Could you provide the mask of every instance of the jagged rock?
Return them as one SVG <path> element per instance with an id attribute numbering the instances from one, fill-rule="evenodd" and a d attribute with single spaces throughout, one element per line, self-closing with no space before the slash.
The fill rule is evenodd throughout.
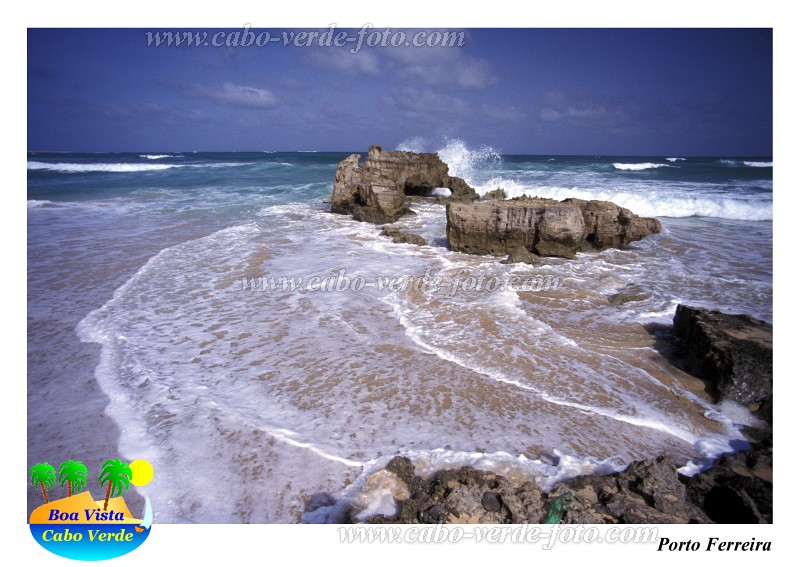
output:
<path id="1" fill-rule="evenodd" d="M 427 245 L 427 241 L 421 236 L 414 234 L 408 233 L 392 227 L 386 227 L 382 229 L 381 234 L 390 237 L 394 243 L 404 243 L 422 246 Z"/>
<path id="2" fill-rule="evenodd" d="M 678 305 L 673 321 L 673 331 L 682 343 L 682 351 L 691 372 L 710 383 L 712 392 L 717 400 L 730 399 L 746 405 L 751 405 L 759 416 L 771 422 L 772 408 L 772 325 L 746 315 L 732 315 L 700 308 Z"/>
<path id="3" fill-rule="evenodd" d="M 680 481 L 675 462 L 668 456 L 635 462 L 623 471 L 604 476 L 592 475 L 577 477 L 566 482 L 556 484 L 550 494 L 551 499 L 569 494 L 572 497 L 565 516 L 566 522 L 621 523 L 670 523 L 705 522 L 709 521 L 703 512 L 686 499 L 686 488 Z"/>
<path id="4" fill-rule="evenodd" d="M 462 179 L 450 176 L 447 165 L 435 154 L 398 151 L 383 151 L 380 146 L 372 145 L 363 163 L 359 164 L 360 154 L 353 154 L 340 162 L 335 173 L 331 203 L 331 212 L 352 215 L 354 219 L 379 224 L 392 222 L 411 211 L 405 205 L 406 195 L 430 195 L 434 188 L 445 187 L 451 191 L 450 201 L 461 201 L 466 202 L 479 198 L 474 190 Z"/>
<path id="5" fill-rule="evenodd" d="M 772 523 L 772 503 L 773 499 L 772 478 L 772 446 L 768 446 L 740 453 L 723 455 L 715 466 L 693 477 L 685 479 L 689 499 L 705 511 L 709 518 L 716 523 Z"/>
<path id="6" fill-rule="evenodd" d="M 448 202 L 462 202 L 466 203 L 471 202 L 479 198 L 479 196 L 472 187 L 467 184 L 464 180 L 458 177 L 454 177 L 448 176 L 445 182 L 442 186 L 447 188 L 451 191 L 451 195 L 447 198 Z"/>
<path id="7" fill-rule="evenodd" d="M 407 486 L 409 497 L 398 501 L 398 513 L 391 517 L 379 516 L 368 519 L 372 523 L 541 523 L 557 504 L 563 508 L 563 522 L 570 523 L 662 523 L 772 522 L 772 486 L 771 479 L 772 457 L 771 447 L 754 451 L 723 456 L 713 468 L 692 478 L 682 477 L 677 473 L 677 464 L 670 456 L 633 462 L 623 471 L 605 475 L 584 475 L 555 485 L 549 493 L 543 493 L 534 483 L 515 481 L 498 474 L 465 467 L 455 470 L 440 470 L 427 480 L 416 475 L 412 462 L 404 457 L 395 457 L 386 468 Z"/>
<path id="8" fill-rule="evenodd" d="M 447 208 L 447 240 L 451 249 L 474 254 L 507 254 L 518 247 L 522 247 L 541 256 L 554 256 L 572 258 L 577 251 L 600 250 L 610 247 L 624 247 L 629 243 L 662 231 L 659 220 L 638 217 L 628 210 L 609 202 L 568 199 L 561 201 L 542 198 L 521 197 L 509 200 L 472 203 L 448 203 Z"/>
<path id="9" fill-rule="evenodd" d="M 499 263 L 506 264 L 522 263 L 529 264 L 536 264 L 540 263 L 539 257 L 533 254 L 523 247 L 518 247 L 513 250 L 506 259 Z"/>
<path id="10" fill-rule="evenodd" d="M 505 200 L 506 196 L 505 192 L 503 188 L 499 188 L 488 192 L 483 195 L 482 200 Z"/>

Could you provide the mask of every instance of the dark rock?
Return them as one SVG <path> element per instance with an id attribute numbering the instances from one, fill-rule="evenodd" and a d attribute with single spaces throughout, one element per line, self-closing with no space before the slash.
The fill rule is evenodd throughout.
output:
<path id="1" fill-rule="evenodd" d="M 771 516 L 771 490 L 756 490 L 750 485 L 726 481 L 733 463 L 754 465 L 763 461 L 730 456 L 731 462 L 721 460 L 721 464 L 700 476 L 691 479 L 679 478 L 675 461 L 667 456 L 634 462 L 623 471 L 607 475 L 586 475 L 556 484 L 547 495 L 531 482 L 516 482 L 500 475 L 465 467 L 455 470 L 440 470 L 427 480 L 415 475 L 411 462 L 404 458 L 394 458 L 386 468 L 408 485 L 410 497 L 399 504 L 400 513 L 392 517 L 381 516 L 369 519 L 370 523 L 427 523 L 540 523 L 554 516 L 568 523 L 706 523 L 726 517 L 734 517 L 742 521 L 764 521 Z M 754 466 L 750 466 L 747 479 L 755 479 Z"/>
<path id="2" fill-rule="evenodd" d="M 481 503 L 486 510 L 490 512 L 498 512 L 502 507 L 502 503 L 500 495 L 496 492 L 487 491 L 483 495 L 481 499 Z"/>
<path id="3" fill-rule="evenodd" d="M 578 477 L 556 485 L 550 495 L 551 498 L 571 493 L 572 499 L 568 506 L 564 521 L 584 523 L 705 523 L 709 520 L 700 509 L 686 499 L 686 488 L 680 481 L 675 462 L 670 457 L 661 457 L 654 459 L 634 462 L 624 471 L 604 476 L 592 475 Z"/>
<path id="4" fill-rule="evenodd" d="M 522 263 L 529 264 L 539 264 L 541 260 L 534 254 L 533 254 L 523 247 L 518 247 L 512 251 L 506 259 L 499 263 L 506 264 Z"/>
<path id="5" fill-rule="evenodd" d="M 407 233 L 393 227 L 386 227 L 382 229 L 381 234 L 390 237 L 394 243 L 404 243 L 422 246 L 427 245 L 427 241 L 421 236 L 415 234 Z"/>
<path id="6" fill-rule="evenodd" d="M 508 254 L 516 248 L 522 247 L 541 256 L 554 256 L 570 258 L 579 250 L 600 250 L 610 247 L 622 248 L 629 243 L 661 231 L 659 220 L 642 218 L 610 202 L 569 199 L 560 202 L 552 199 L 522 197 L 509 200 L 472 203 L 448 203 L 447 208 L 447 244 L 454 250 L 475 254 Z"/>
<path id="7" fill-rule="evenodd" d="M 363 163 L 359 164 L 360 154 L 353 154 L 339 163 L 335 175 L 331 200 L 331 212 L 351 215 L 353 219 L 381 224 L 392 222 L 411 211 L 404 205 L 407 195 L 429 195 L 434 188 L 445 187 L 451 190 L 451 200 L 468 202 L 479 197 L 463 179 L 449 176 L 447 165 L 435 154 L 431 154 L 397 151 L 383 151 L 380 146 L 371 146 Z"/>
<path id="8" fill-rule="evenodd" d="M 751 451 L 725 455 L 713 467 L 691 478 L 679 476 L 676 462 L 668 456 L 633 462 L 623 471 L 606 475 L 584 475 L 557 484 L 546 495 L 532 482 L 516 482 L 500 475 L 465 467 L 455 470 L 440 470 L 427 480 L 415 475 L 412 463 L 406 458 L 394 458 L 386 468 L 410 487 L 408 499 L 400 503 L 401 513 L 392 518 L 378 517 L 368 520 L 374 523 L 398 522 L 405 523 L 429 522 L 440 523 L 537 523 L 560 520 L 567 523 L 772 523 L 772 448 L 768 445 Z"/>
<path id="9" fill-rule="evenodd" d="M 445 523 L 452 512 L 442 505 L 434 505 L 420 513 L 420 523 Z"/>
<path id="10" fill-rule="evenodd" d="M 681 341 L 685 358 L 691 372 L 710 383 L 712 393 L 717 401 L 727 398 L 746 405 L 752 404 L 758 415 L 771 422 L 772 414 L 772 325 L 745 315 L 731 315 L 705 309 L 678 305 L 673 321 L 673 332 Z"/>
<path id="11" fill-rule="evenodd" d="M 749 451 L 723 455 L 713 467 L 690 478 L 682 479 L 687 487 L 688 498 L 705 512 L 711 520 L 717 523 L 771 523 L 773 494 L 772 483 L 772 449 L 769 444 Z"/>

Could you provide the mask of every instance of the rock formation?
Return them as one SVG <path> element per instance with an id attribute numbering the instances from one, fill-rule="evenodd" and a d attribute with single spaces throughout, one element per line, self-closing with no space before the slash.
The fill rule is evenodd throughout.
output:
<path id="1" fill-rule="evenodd" d="M 771 421 L 772 405 L 772 325 L 745 315 L 731 315 L 695 307 L 678 305 L 673 321 L 673 333 L 681 340 L 684 357 L 691 372 L 709 383 L 716 400 L 729 399 L 749 406 L 762 418 Z"/>
<path id="2" fill-rule="evenodd" d="M 389 517 L 379 516 L 366 520 L 373 523 L 547 523 L 559 521 L 574 523 L 769 523 L 772 519 L 772 449 L 770 447 L 724 456 L 712 468 L 691 478 L 680 475 L 670 456 L 633 462 L 623 471 L 607 475 L 585 475 L 557 484 L 548 492 L 543 492 L 534 482 L 517 480 L 466 466 L 456 470 L 440 470 L 427 480 L 418 476 L 411 461 L 404 457 L 395 457 L 380 474 L 394 474 L 394 484 L 403 498 L 396 499 L 397 513 Z"/>
<path id="3" fill-rule="evenodd" d="M 554 256 L 570 258 L 578 251 L 602 250 L 611 247 L 621 248 L 632 242 L 661 231 L 660 222 L 655 219 L 639 217 L 627 209 L 606 201 L 567 199 L 560 201 L 542 198 L 521 197 L 509 200 L 472 203 L 448 203 L 447 208 L 447 242 L 452 249 L 473 254 L 508 254 L 516 248 L 522 247 L 541 256 Z"/>
<path id="4" fill-rule="evenodd" d="M 331 204 L 332 212 L 352 215 L 354 219 L 379 224 L 393 222 L 410 211 L 405 205 L 407 195 L 430 195 L 433 189 L 444 187 L 452 191 L 448 201 L 462 201 L 467 202 L 477 199 L 478 195 L 462 178 L 449 176 L 448 167 L 436 154 L 399 151 L 383 151 L 380 146 L 372 145 L 363 163 L 359 164 L 360 154 L 352 154 L 339 164 L 335 174 Z"/>
<path id="5" fill-rule="evenodd" d="M 505 200 L 506 196 L 505 192 L 503 188 L 499 188 L 494 190 L 486 192 L 481 198 L 483 200 Z"/>

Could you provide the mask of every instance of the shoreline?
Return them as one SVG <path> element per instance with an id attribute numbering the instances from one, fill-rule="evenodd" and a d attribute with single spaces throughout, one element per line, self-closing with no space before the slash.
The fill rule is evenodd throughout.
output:
<path id="1" fill-rule="evenodd" d="M 670 332 L 680 344 L 668 353 L 672 364 L 689 367 L 697 380 L 703 382 L 705 394 L 719 403 L 729 398 L 747 404 L 756 421 L 740 428 L 746 443 L 733 445 L 705 466 L 679 465 L 671 455 L 635 460 L 622 467 L 569 476 L 547 487 L 533 478 L 470 465 L 423 470 L 407 456 L 394 456 L 386 465 L 345 489 L 339 502 L 310 502 L 302 521 L 313 523 L 488 523 L 569 523 L 588 524 L 611 523 L 639 524 L 684 523 L 772 523 L 773 503 L 772 356 L 772 325 L 744 315 L 730 315 L 679 305 Z M 557 454 L 556 466 L 563 457 Z"/>
<path id="2" fill-rule="evenodd" d="M 40 432 L 91 446 L 94 428 L 108 451 L 123 446 L 153 450 L 152 460 L 165 475 L 211 454 L 238 496 L 232 509 L 221 509 L 207 490 L 185 491 L 169 481 L 150 492 L 166 522 L 294 522 L 300 519 L 311 495 L 339 495 L 359 469 L 344 470 L 333 461 L 374 464 L 395 454 L 424 453 L 427 446 L 486 455 L 514 454 L 548 462 L 556 448 L 577 460 L 621 456 L 618 464 L 670 452 L 690 460 L 717 453 L 730 425 L 702 415 L 717 410 L 698 380 L 658 359 L 651 320 L 661 322 L 683 285 L 665 280 L 652 264 L 686 256 L 684 278 L 696 298 L 705 290 L 692 278 L 692 256 L 708 253 L 706 235 L 736 232 L 746 221 L 668 219 L 664 234 L 631 246 L 629 251 L 577 252 L 574 259 L 546 257 L 535 267 L 501 265 L 501 257 L 472 256 L 444 250 L 444 208 L 421 202 L 384 237 L 379 228 L 327 213 L 319 181 L 309 186 L 305 177 L 296 180 L 309 193 L 285 203 L 270 196 L 254 210 L 252 190 L 241 191 L 241 208 L 230 210 L 225 229 L 208 238 L 189 225 L 178 225 L 175 242 L 150 239 L 140 260 L 117 266 L 119 247 L 98 236 L 113 218 L 94 205 L 34 208 L 29 219 L 29 252 L 42 268 L 29 273 L 32 294 L 51 301 L 31 301 L 31 319 L 45 326 L 44 308 L 69 302 L 90 276 L 54 294 L 38 283 L 43 269 L 59 268 L 59 276 L 101 266 L 116 283 L 94 293 L 89 306 L 65 315 L 71 324 L 98 308 L 93 298 L 110 296 L 157 253 L 172 249 L 102 312 L 111 346 L 126 364 L 106 369 L 136 404 L 120 430 L 105 424 L 105 396 L 93 378 L 98 362 L 96 344 L 75 348 L 87 371 L 66 370 L 76 379 L 65 388 L 75 388 L 86 378 L 91 384 L 93 418 L 74 428 L 67 409 L 53 415 L 64 431 L 51 427 Z M 346 267 L 348 274 L 420 274 L 429 266 L 436 275 L 454 278 L 459 270 L 503 278 L 522 273 L 556 274 L 568 280 L 563 290 L 546 294 L 440 297 L 388 294 L 283 296 L 244 294 L 233 287 L 242 273 L 257 276 L 286 272 L 309 276 L 319 269 Z M 152 229 L 150 212 L 171 224 L 190 211 L 217 216 L 220 196 L 185 209 L 186 194 L 164 190 L 125 199 L 116 209 Z M 57 364 L 71 356 L 44 351 L 29 366 L 38 375 L 58 374 L 37 399 L 29 385 L 29 405 L 39 407 L 47 420 L 46 403 L 68 405 L 58 394 L 68 378 Z M 85 211 L 100 220 L 85 233 L 94 245 L 68 249 L 55 257 L 42 246 L 46 238 L 73 228 L 70 218 Z M 381 346 L 366 365 L 354 363 L 343 343 L 320 339 L 306 328 L 315 320 L 325 321 L 329 336 L 338 336 L 353 347 L 376 335 Z M 768 268 L 753 302 L 770 319 Z M 138 234 L 122 224 L 107 233 L 121 243 Z M 331 252 L 328 262 L 308 259 L 309 245 Z M 765 243 L 771 227 L 749 223 Z M 744 258 L 735 257 L 727 273 L 746 269 Z M 249 188 L 254 174 L 235 168 Z M 263 479 L 256 492 L 243 490 L 254 479 Z M 173 173 L 180 188 L 187 184 L 184 173 Z M 77 342 L 72 329 L 53 330 Z M 742 305 L 739 289 L 733 289 L 732 304 Z M 104 252 L 85 261 L 92 247 Z M 643 291 L 625 284 L 641 280 Z M 714 447 L 698 447 L 697 441 L 710 441 Z M 344 407 L 356 409 L 348 422 Z M 35 342 L 48 346 L 45 333 Z M 211 479 L 200 476 L 199 487 Z"/>

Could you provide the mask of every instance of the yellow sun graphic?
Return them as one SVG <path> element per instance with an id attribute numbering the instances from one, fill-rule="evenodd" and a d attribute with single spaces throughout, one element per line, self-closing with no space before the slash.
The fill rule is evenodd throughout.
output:
<path id="1" fill-rule="evenodd" d="M 152 466 L 148 461 L 142 459 L 138 459 L 133 461 L 129 464 L 132 474 L 130 482 L 136 486 L 144 486 L 151 482 L 154 472 Z"/>

